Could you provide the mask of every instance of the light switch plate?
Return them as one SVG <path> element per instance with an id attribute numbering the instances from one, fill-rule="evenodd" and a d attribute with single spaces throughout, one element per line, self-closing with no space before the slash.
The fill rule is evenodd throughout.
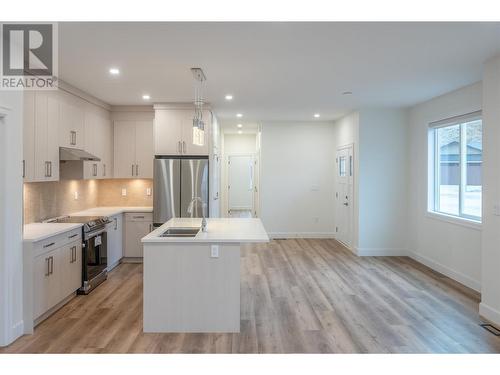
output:
<path id="1" fill-rule="evenodd" d="M 78 191 L 75 191 L 74 194 L 74 200 L 78 200 L 79 199 L 79 195 Z"/>
<path id="2" fill-rule="evenodd" d="M 211 245 L 211 258 L 218 258 L 219 256 L 219 245 Z"/>
<path id="3" fill-rule="evenodd" d="M 151 188 L 146 188 L 146 194 L 147 196 L 151 196 Z"/>
<path id="4" fill-rule="evenodd" d="M 123 196 L 127 196 L 127 190 L 126 188 L 122 188 L 121 191 L 121 195 Z"/>

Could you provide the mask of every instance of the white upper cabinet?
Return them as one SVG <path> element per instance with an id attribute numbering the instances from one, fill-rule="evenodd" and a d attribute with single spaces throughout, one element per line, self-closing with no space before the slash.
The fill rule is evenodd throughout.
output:
<path id="1" fill-rule="evenodd" d="M 23 116 L 23 177 L 25 182 L 34 181 L 35 167 L 34 168 L 35 158 L 35 91 L 24 91 Z"/>
<path id="2" fill-rule="evenodd" d="M 60 132 L 59 143 L 61 147 L 67 147 L 71 148 L 84 149 L 85 144 L 85 116 L 84 107 L 80 99 L 64 92 L 60 91 Z"/>
<path id="3" fill-rule="evenodd" d="M 194 110 L 174 109 L 160 109 L 155 110 L 154 132 L 155 144 L 155 155 L 209 155 L 209 148 L 211 125 L 211 114 L 208 110 L 203 112 L 203 119 L 205 123 L 205 127 L 204 142 L 203 146 L 193 145 L 193 129 L 192 127 L 194 114 Z"/>
<path id="4" fill-rule="evenodd" d="M 25 182 L 57 181 L 59 178 L 59 147 L 58 143 L 59 129 L 59 108 L 58 93 L 50 91 L 39 91 L 37 92 L 25 93 L 24 100 L 24 148 L 23 173 Z"/>
<path id="5" fill-rule="evenodd" d="M 152 121 L 125 121 L 114 121 L 114 178 L 153 178 L 153 162 L 154 158 L 153 149 L 153 125 Z"/>
<path id="6" fill-rule="evenodd" d="M 102 179 L 112 177 L 112 150 L 113 146 L 112 127 L 109 117 L 109 113 L 105 110 L 87 103 L 85 110 L 85 135 L 84 150 L 96 156 L 102 160 L 98 161 L 86 161 L 84 167 L 84 179 Z"/>

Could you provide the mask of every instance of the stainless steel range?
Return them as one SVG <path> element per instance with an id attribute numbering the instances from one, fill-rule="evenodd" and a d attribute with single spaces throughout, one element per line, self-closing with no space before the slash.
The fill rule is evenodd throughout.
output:
<path id="1" fill-rule="evenodd" d="M 106 224 L 111 221 L 106 216 L 63 216 L 48 220 L 45 222 L 58 223 L 83 223 L 82 232 L 83 245 L 82 246 L 83 255 L 82 268 L 82 285 L 78 292 L 80 294 L 87 294 L 100 284 L 107 279 L 107 241 Z"/>

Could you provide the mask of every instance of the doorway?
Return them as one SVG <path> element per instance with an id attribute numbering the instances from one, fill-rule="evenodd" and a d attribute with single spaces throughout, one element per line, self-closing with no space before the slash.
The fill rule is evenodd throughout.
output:
<path id="1" fill-rule="evenodd" d="M 337 240 L 344 244 L 347 247 L 351 249 L 352 244 L 353 218 L 353 203 L 352 199 L 353 195 L 353 177 L 354 173 L 353 152 L 353 145 L 348 145 L 338 149 L 336 155 L 336 189 L 335 193 L 336 203 L 336 226 L 335 231 Z"/>
<path id="2" fill-rule="evenodd" d="M 246 155 L 232 155 L 228 156 L 228 184 L 227 188 L 228 194 L 228 211 L 230 217 L 252 217 L 252 213 L 254 212 L 254 196 L 255 182 L 254 173 L 255 155 L 251 154 Z"/>
<path id="3" fill-rule="evenodd" d="M 251 128 L 249 124 L 243 124 L 243 130 L 235 126 L 227 125 L 223 128 L 222 141 L 222 153 L 223 157 L 222 170 L 222 188 L 221 204 L 223 217 L 242 218 L 254 218 L 259 216 L 259 205 L 260 141 L 260 132 L 258 127 Z"/>

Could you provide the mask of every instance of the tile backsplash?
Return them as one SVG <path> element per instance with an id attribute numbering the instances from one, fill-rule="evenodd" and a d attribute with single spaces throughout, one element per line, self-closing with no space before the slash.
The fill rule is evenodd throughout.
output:
<path id="1" fill-rule="evenodd" d="M 108 180 L 65 180 L 54 182 L 24 183 L 24 223 L 38 222 L 45 219 L 99 206 L 153 206 L 152 195 L 146 195 L 148 187 L 152 191 L 153 179 L 110 179 Z M 126 196 L 122 196 L 122 189 L 126 189 Z M 79 195 L 75 200 L 75 191 Z"/>

